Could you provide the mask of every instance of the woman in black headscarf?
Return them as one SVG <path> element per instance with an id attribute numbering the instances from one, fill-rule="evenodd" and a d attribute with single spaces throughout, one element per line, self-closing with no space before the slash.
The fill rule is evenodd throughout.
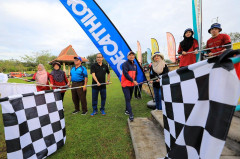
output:
<path id="1" fill-rule="evenodd" d="M 53 69 L 50 75 L 50 84 L 51 82 L 50 87 L 51 85 L 52 89 L 58 89 L 59 87 L 53 87 L 56 86 L 66 86 L 68 82 L 68 80 L 64 71 L 61 70 L 61 64 L 59 62 L 55 62 L 52 64 L 53 68 Z M 66 91 L 61 91 L 62 100 L 63 100 L 65 92 Z M 63 88 L 65 87 L 60 87 L 62 88 Z"/>
<path id="2" fill-rule="evenodd" d="M 194 32 L 193 31 L 191 28 L 189 28 L 185 30 L 184 33 L 183 38 L 184 36 L 184 40 L 180 42 L 179 48 L 178 50 L 178 54 L 181 54 L 180 62 L 179 67 L 182 67 L 187 66 L 191 64 L 196 63 L 196 56 L 198 48 L 198 41 L 195 39 L 193 37 Z M 195 51 L 194 53 L 186 53 L 188 52 L 192 52 Z"/>

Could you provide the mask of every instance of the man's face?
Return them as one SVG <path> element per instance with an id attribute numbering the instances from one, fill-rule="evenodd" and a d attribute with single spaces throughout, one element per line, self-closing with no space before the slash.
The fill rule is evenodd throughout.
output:
<path id="1" fill-rule="evenodd" d="M 82 62 L 78 59 L 74 59 L 74 64 L 76 65 L 80 65 L 81 63 Z"/>
<path id="2" fill-rule="evenodd" d="M 103 61 L 103 57 L 102 54 L 97 54 L 96 59 L 97 63 L 101 63 Z"/>
<path id="3" fill-rule="evenodd" d="M 213 28 L 213 30 L 212 28 L 210 32 L 212 36 L 217 36 L 218 35 L 220 30 L 217 28 Z"/>
<path id="4" fill-rule="evenodd" d="M 135 55 L 133 54 L 131 54 L 127 56 L 128 60 L 133 61 L 135 59 Z"/>

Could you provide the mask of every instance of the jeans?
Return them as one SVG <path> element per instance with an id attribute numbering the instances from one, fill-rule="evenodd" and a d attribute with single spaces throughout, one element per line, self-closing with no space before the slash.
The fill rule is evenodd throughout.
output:
<path id="1" fill-rule="evenodd" d="M 130 116 L 133 116 L 131 105 L 130 101 L 131 101 L 132 96 L 134 88 L 135 87 L 122 87 L 125 98 L 126 107 L 126 111 L 128 111 Z"/>
<path id="2" fill-rule="evenodd" d="M 106 88 L 104 88 L 98 89 L 92 88 L 92 104 L 93 110 L 98 111 L 97 107 L 98 103 L 98 95 L 100 91 L 101 99 L 101 106 L 100 110 L 103 111 L 101 110 L 105 110 L 106 94 Z"/>
<path id="3" fill-rule="evenodd" d="M 161 88 L 159 88 L 153 87 L 154 91 L 156 105 L 156 109 L 161 110 L 162 110 L 161 96 Z"/>

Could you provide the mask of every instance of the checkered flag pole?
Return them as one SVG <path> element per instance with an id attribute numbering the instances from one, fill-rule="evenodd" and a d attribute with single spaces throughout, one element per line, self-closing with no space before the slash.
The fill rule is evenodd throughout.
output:
<path id="1" fill-rule="evenodd" d="M 240 83 L 233 66 L 232 62 L 229 60 L 224 60 L 224 57 L 218 57 L 203 61 L 168 73 L 162 76 L 160 83 L 162 87 L 162 100 L 163 110 L 164 132 L 165 142 L 168 154 L 166 155 L 165 159 L 171 158 L 178 159 L 219 159 L 224 146 L 231 122 L 232 118 L 240 93 Z"/>
<path id="2" fill-rule="evenodd" d="M 36 159 L 45 158 L 55 152 L 65 144 L 66 138 L 65 123 L 64 116 L 64 112 L 61 95 L 59 91 L 56 92 L 52 91 L 45 91 L 12 96 L 0 99 L 0 102 L 2 106 L 2 111 L 4 127 L 6 144 L 7 148 L 7 155 L 8 159 L 23 159 L 27 158 Z"/>

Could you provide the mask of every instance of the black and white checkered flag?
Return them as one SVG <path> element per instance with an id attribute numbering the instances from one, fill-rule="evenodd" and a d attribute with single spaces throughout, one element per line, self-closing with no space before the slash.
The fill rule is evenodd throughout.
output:
<path id="1" fill-rule="evenodd" d="M 28 94 L 10 96 L 6 98 L 2 98 L 0 101 L 2 106 L 2 111 L 4 126 L 5 135 L 7 150 L 7 157 L 10 159 L 14 159 L 29 158 L 33 159 L 38 158 L 44 158 L 50 155 L 56 151 L 60 148 L 65 144 L 66 137 L 65 132 L 65 125 L 64 114 L 61 95 L 60 92 L 47 91 L 45 92 L 39 92 Z"/>
<path id="2" fill-rule="evenodd" d="M 234 111 L 239 97 L 240 83 L 235 71 L 231 62 L 219 62 L 218 58 L 207 60 L 185 67 L 179 69 L 162 76 L 161 82 L 162 88 L 162 96 L 164 128 L 165 144 L 166 144 L 168 155 L 164 158 L 179 159 L 219 159 L 224 146 Z"/>

